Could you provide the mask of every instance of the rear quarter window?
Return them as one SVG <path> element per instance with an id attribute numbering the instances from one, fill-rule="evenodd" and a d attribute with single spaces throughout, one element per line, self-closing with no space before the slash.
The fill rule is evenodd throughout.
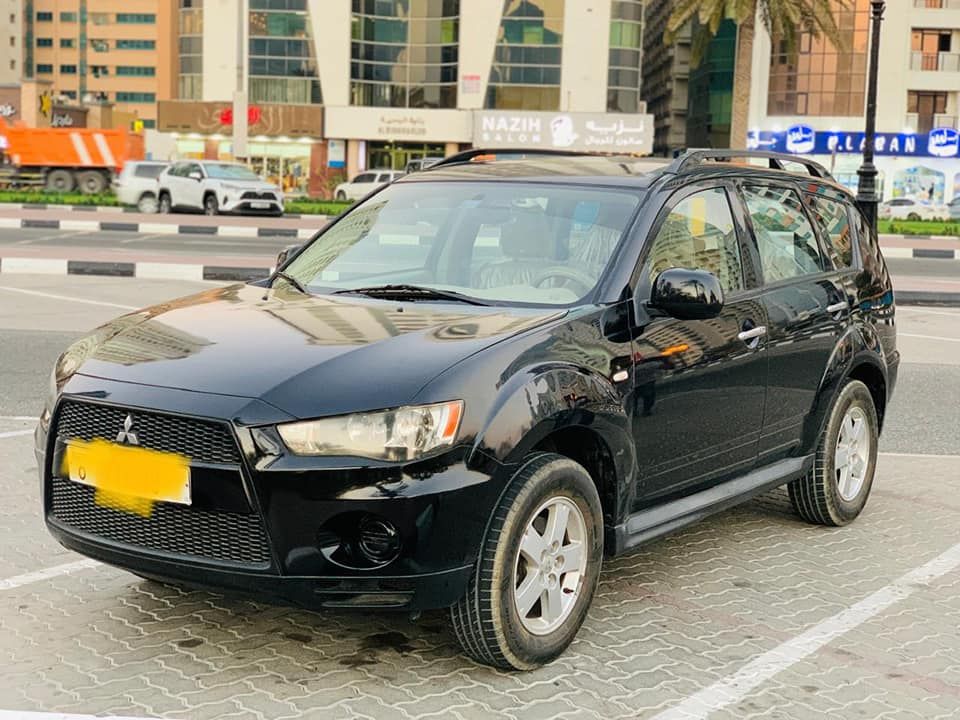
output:
<path id="1" fill-rule="evenodd" d="M 814 217 L 827 241 L 827 250 L 831 260 L 836 268 L 840 269 L 852 267 L 854 263 L 853 242 L 853 229 L 851 225 L 851 216 L 852 208 L 842 201 L 821 196 L 808 196 L 808 201 Z"/>
<path id="2" fill-rule="evenodd" d="M 159 165 L 137 165 L 134 171 L 134 176 L 142 178 L 157 179 L 162 172 L 165 166 Z"/>

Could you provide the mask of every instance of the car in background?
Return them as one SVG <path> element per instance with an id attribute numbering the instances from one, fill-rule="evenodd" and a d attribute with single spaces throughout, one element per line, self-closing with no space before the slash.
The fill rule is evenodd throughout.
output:
<path id="1" fill-rule="evenodd" d="M 881 219 L 914 221 L 923 220 L 934 220 L 947 218 L 950 212 L 947 207 L 941 204 L 925 204 L 910 198 L 895 198 L 882 203 L 879 207 L 879 215 Z"/>
<path id="2" fill-rule="evenodd" d="M 132 161 L 125 163 L 120 173 L 114 181 L 114 190 L 119 204 L 127 206 L 136 206 L 139 211 L 145 213 L 155 213 L 158 209 L 157 191 L 159 175 L 170 165 L 166 162 L 144 161 Z"/>
<path id="3" fill-rule="evenodd" d="M 957 194 L 948 206 L 949 216 L 950 221 L 960 221 L 960 194 Z"/>
<path id="4" fill-rule="evenodd" d="M 406 173 L 399 171 L 387 169 L 379 169 L 362 172 L 349 181 L 336 186 L 334 193 L 334 198 L 341 201 L 352 200 L 358 200 L 377 188 L 390 183 Z"/>
<path id="5" fill-rule="evenodd" d="M 432 156 L 434 157 L 424 157 L 412 160 L 407 163 L 405 167 L 405 171 L 407 174 L 424 170 L 441 161 L 444 158 Z"/>
<path id="6" fill-rule="evenodd" d="M 158 180 L 158 209 L 162 214 L 179 210 L 200 211 L 208 215 L 216 215 L 221 213 L 283 215 L 284 194 L 279 187 L 263 180 L 246 166 L 238 163 L 215 161 L 188 160 L 175 163 L 162 172 Z"/>

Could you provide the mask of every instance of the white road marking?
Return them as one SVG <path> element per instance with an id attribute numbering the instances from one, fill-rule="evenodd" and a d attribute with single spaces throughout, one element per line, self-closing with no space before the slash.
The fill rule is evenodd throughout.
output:
<path id="1" fill-rule="evenodd" d="M 912 458 L 929 458 L 955 460 L 960 460 L 960 455 L 942 454 L 901 453 L 886 452 L 881 452 L 877 455 L 882 456 Z"/>
<path id="2" fill-rule="evenodd" d="M 50 274 L 67 275 L 68 262 L 66 259 L 31 258 L 8 257 L 1 260 L 0 269 L 4 273 Z"/>
<path id="3" fill-rule="evenodd" d="M 920 334 L 898 333 L 898 337 L 906 337 L 922 339 L 927 339 L 939 341 L 952 342 L 960 342 L 960 338 L 951 338 L 939 336 L 935 336 Z"/>
<path id="4" fill-rule="evenodd" d="M 926 314 L 939 315 L 956 318 L 960 317 L 960 311 L 953 312 L 942 310 L 935 310 L 912 306 L 897 306 L 897 313 L 906 311 Z"/>
<path id="5" fill-rule="evenodd" d="M 0 432 L 0 439 L 4 439 L 9 438 L 22 436 L 31 434 L 34 432 L 31 428 L 26 430 L 11 431 L 5 432 Z"/>
<path id="6" fill-rule="evenodd" d="M 135 310 L 139 309 L 138 307 L 115 303 L 87 299 L 67 296 L 19 288 L 13 288 L 6 286 L 0 286 L 0 290 L 4 290 L 17 293 L 71 302 L 87 304 L 110 307 L 129 310 Z"/>
<path id="7" fill-rule="evenodd" d="M 34 416 L 6 416 L 0 415 L 0 421 L 36 421 L 38 418 Z"/>
<path id="8" fill-rule="evenodd" d="M 0 591 L 15 589 L 26 585 L 60 576 L 98 567 L 102 564 L 90 559 L 84 559 L 14 576 L 0 580 Z"/>
<path id="9" fill-rule="evenodd" d="M 0 710 L 0 720 L 151 720 L 148 718 L 143 718 L 128 716 L 111 716 L 75 714 L 65 713 L 53 713 L 29 711 L 16 711 Z"/>
<path id="10" fill-rule="evenodd" d="M 711 713 L 737 703 L 762 684 L 856 627 L 876 616 L 896 603 L 907 598 L 921 586 L 925 586 L 960 566 L 960 544 L 956 544 L 924 565 L 909 572 L 850 607 L 810 628 L 798 636 L 757 657 L 732 675 L 719 681 L 688 697 L 677 705 L 654 716 L 654 720 L 690 720 L 707 718 Z"/>
<path id="11" fill-rule="evenodd" d="M 881 251 L 883 256 L 888 259 L 894 258 L 903 259 L 913 259 L 913 247 L 893 247 L 881 246 Z"/>

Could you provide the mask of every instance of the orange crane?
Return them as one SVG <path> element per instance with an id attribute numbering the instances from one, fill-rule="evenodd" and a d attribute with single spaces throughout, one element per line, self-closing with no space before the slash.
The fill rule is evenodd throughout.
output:
<path id="1" fill-rule="evenodd" d="M 68 192 L 76 188 L 86 194 L 97 194 L 107 189 L 113 176 L 120 171 L 127 160 L 144 158 L 143 136 L 122 129 L 74 128 L 32 128 L 19 124 L 10 126 L 0 117 L 0 142 L 5 168 L 2 180 L 15 185 L 42 184 L 46 190 L 54 192 Z"/>

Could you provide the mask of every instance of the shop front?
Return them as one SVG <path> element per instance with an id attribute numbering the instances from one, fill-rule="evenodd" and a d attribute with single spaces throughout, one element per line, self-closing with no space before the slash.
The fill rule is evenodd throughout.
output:
<path id="1" fill-rule="evenodd" d="M 248 109 L 248 138 L 246 155 L 240 159 L 234 156 L 232 143 L 233 109 L 229 102 L 161 101 L 158 105 L 158 131 L 172 136 L 172 157 L 162 159 L 193 158 L 243 162 L 265 179 L 280 186 L 289 195 L 325 196 L 329 190 L 331 172 L 327 155 L 327 144 L 323 139 L 323 107 L 317 106 L 251 104 Z"/>
<path id="2" fill-rule="evenodd" d="M 330 154 L 330 162 L 351 177 L 365 169 L 391 169 L 402 170 L 410 160 L 426 157 L 442 157 L 456 152 L 472 140 L 472 110 L 389 108 L 351 106 L 351 107 L 325 107 L 325 134 L 333 143 L 342 143 L 342 152 Z"/>

